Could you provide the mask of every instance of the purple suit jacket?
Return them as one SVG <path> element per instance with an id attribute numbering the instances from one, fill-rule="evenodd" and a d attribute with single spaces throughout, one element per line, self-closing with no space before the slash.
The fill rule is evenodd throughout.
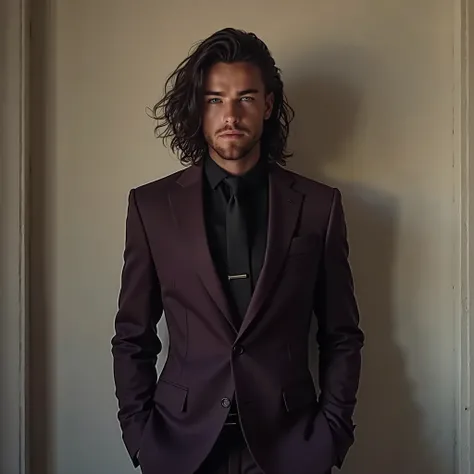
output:
<path id="1" fill-rule="evenodd" d="M 334 465 L 341 466 L 345 455 L 354 440 L 352 417 L 356 402 L 364 337 L 359 327 L 359 318 L 348 257 L 345 220 L 339 191 L 274 165 L 270 167 L 268 239 L 264 265 L 242 325 L 236 328 L 208 248 L 203 211 L 202 166 L 193 166 L 132 190 L 129 195 L 123 270 L 112 348 L 119 419 L 125 444 L 135 466 L 139 463 L 144 474 L 192 474 L 209 453 L 225 422 L 232 397 L 236 396 L 243 432 L 251 453 L 264 472 L 270 474 L 322 474 Z M 308 365 L 308 334 L 313 311 L 317 318 L 320 359 L 319 377 L 320 397 L 316 391 Z M 162 347 L 155 327 L 164 310 L 170 338 L 169 356 L 158 381 L 155 361 Z"/>

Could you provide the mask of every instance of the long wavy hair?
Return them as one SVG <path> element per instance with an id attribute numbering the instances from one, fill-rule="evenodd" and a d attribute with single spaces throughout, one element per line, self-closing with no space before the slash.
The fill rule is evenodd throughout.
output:
<path id="1" fill-rule="evenodd" d="M 164 96 L 151 110 L 150 116 L 157 122 L 154 132 L 156 137 L 162 139 L 165 146 L 169 143 L 171 150 L 176 154 L 183 165 L 199 164 L 208 151 L 208 145 L 203 134 L 202 123 L 204 88 L 206 74 L 213 65 L 219 62 L 231 63 L 238 62 L 249 62 L 259 67 L 262 73 L 266 94 L 274 92 L 274 103 L 271 116 L 264 123 L 261 141 L 261 154 L 271 163 L 286 165 L 286 159 L 293 155 L 287 151 L 287 140 L 289 132 L 289 125 L 294 116 L 294 111 L 288 103 L 283 88 L 281 73 L 264 42 L 254 34 L 231 28 L 224 28 L 194 46 L 187 58 L 182 61 L 166 81 Z"/>

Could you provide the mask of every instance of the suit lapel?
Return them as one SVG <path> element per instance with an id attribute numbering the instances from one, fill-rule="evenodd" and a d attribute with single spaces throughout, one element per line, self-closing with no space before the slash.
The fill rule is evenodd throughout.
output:
<path id="1" fill-rule="evenodd" d="M 184 171 L 178 179 L 176 188 L 170 195 L 171 206 L 182 236 L 189 251 L 190 259 L 204 286 L 235 332 L 237 332 L 228 303 L 226 296 L 214 265 L 208 244 L 204 216 L 203 194 L 202 187 L 202 166 L 193 165 Z"/>
<path id="2" fill-rule="evenodd" d="M 303 198 L 302 194 L 292 188 L 294 178 L 283 170 L 277 165 L 273 165 L 269 177 L 269 213 L 267 243 L 263 267 L 245 317 L 239 332 L 239 339 L 259 314 L 265 302 L 270 295 L 282 268 L 297 224 Z"/>
<path id="3" fill-rule="evenodd" d="M 269 183 L 269 211 L 267 241 L 264 263 L 245 317 L 239 331 L 235 326 L 226 296 L 214 265 L 208 244 L 204 216 L 203 194 L 202 187 L 202 166 L 193 165 L 184 171 L 179 177 L 174 191 L 170 193 L 170 203 L 184 242 L 186 242 L 191 261 L 204 286 L 236 334 L 240 338 L 247 330 L 260 313 L 266 300 L 270 295 L 282 268 L 297 224 L 303 198 L 302 194 L 292 188 L 294 178 L 276 165 L 270 166 Z"/>

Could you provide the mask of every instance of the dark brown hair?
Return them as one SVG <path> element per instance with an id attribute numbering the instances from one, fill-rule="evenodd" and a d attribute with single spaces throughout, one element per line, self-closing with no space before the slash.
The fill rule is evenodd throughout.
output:
<path id="1" fill-rule="evenodd" d="M 284 91 L 280 72 L 265 43 L 254 34 L 231 28 L 225 28 L 215 33 L 195 46 L 186 59 L 181 62 L 165 83 L 165 95 L 151 110 L 151 118 L 157 121 L 155 136 L 162 139 L 165 145 L 170 139 L 170 148 L 176 154 L 183 165 L 198 164 L 208 151 L 208 146 L 202 130 L 202 116 L 203 88 L 207 71 L 216 63 L 250 62 L 260 67 L 267 94 L 273 92 L 274 96 L 274 104 L 271 116 L 265 121 L 261 141 L 262 157 L 265 156 L 269 162 L 276 162 L 284 166 L 288 157 L 292 156 L 286 149 L 289 125 L 294 116 L 294 111 L 288 103 Z"/>

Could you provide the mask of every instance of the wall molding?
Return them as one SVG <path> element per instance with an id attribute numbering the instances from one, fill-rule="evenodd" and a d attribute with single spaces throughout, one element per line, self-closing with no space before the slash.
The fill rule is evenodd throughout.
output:
<path id="1" fill-rule="evenodd" d="M 0 398 L 0 416 L 2 420 L 0 454 L 0 471 L 12 474 L 27 474 L 27 389 L 28 287 L 28 205 L 28 122 L 29 6 L 27 0 L 5 0 L 0 7 L 0 22 L 3 51 L 0 59 L 2 96 L 0 114 L 0 187 L 1 191 L 0 214 L 0 296 L 2 354 L 1 373 L 3 386 Z"/>
<path id="2" fill-rule="evenodd" d="M 470 136 L 474 131 L 469 117 L 474 111 L 473 105 L 469 99 L 470 91 L 474 88 L 472 69 L 474 63 L 470 59 L 470 51 L 474 51 L 470 44 L 473 40 L 468 33 L 474 17 L 474 0 L 458 0 L 454 3 L 453 78 L 453 133 L 454 205 L 458 212 L 453 212 L 453 224 L 459 233 L 453 248 L 453 280 L 455 327 L 458 368 L 458 383 L 455 403 L 457 415 L 457 427 L 455 435 L 455 459 L 456 463 L 454 471 L 458 474 L 470 474 L 474 473 L 473 451 L 471 447 L 472 430 L 474 426 L 474 419 L 472 415 L 472 405 L 473 383 L 472 370 L 474 366 L 471 344 L 474 339 L 471 306 L 474 295 L 473 282 L 470 277 L 474 268 L 474 258 L 470 251 L 470 240 L 474 234 L 470 231 L 474 219 L 472 202 L 474 185 L 474 169 L 471 165 Z"/>

